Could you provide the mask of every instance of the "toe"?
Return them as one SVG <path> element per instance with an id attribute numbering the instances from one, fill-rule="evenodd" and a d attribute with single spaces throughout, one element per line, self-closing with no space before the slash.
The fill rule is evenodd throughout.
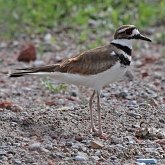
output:
<path id="1" fill-rule="evenodd" d="M 101 138 L 99 139 L 102 139 L 107 140 L 109 136 L 109 135 L 105 133 L 101 133 L 99 137 Z"/>
<path id="2" fill-rule="evenodd" d="M 98 132 L 98 129 L 95 127 L 91 127 L 90 132 Z"/>

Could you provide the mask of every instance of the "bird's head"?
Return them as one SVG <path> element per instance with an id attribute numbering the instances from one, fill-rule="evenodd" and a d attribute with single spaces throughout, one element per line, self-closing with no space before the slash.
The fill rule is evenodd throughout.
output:
<path id="1" fill-rule="evenodd" d="M 141 34 L 137 28 L 133 25 L 123 25 L 117 29 L 114 36 L 114 39 L 120 39 L 131 40 L 136 39 L 134 40 L 140 39 L 138 40 L 143 40 L 151 42 L 151 39 Z"/>

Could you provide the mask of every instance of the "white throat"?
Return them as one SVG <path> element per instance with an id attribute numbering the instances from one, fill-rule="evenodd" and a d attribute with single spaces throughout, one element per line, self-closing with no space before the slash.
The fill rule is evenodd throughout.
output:
<path id="1" fill-rule="evenodd" d="M 120 45 L 130 47 L 128 48 L 132 49 L 132 40 L 126 39 L 114 39 L 113 38 L 112 43 L 119 44 Z"/>

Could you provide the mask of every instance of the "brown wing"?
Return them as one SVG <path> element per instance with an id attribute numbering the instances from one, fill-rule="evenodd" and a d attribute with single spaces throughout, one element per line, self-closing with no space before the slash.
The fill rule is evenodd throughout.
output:
<path id="1" fill-rule="evenodd" d="M 67 73 L 75 73 L 79 74 L 84 75 L 96 74 L 104 71 L 110 68 L 118 61 L 118 57 L 115 55 L 110 54 L 113 52 L 117 54 L 116 49 L 113 45 L 108 45 L 101 47 L 97 48 L 87 51 L 84 52 L 78 56 L 71 58 L 67 59 L 60 64 L 61 65 L 54 70 L 57 71 Z"/>
<path id="2" fill-rule="evenodd" d="M 112 55 L 111 53 L 113 52 L 117 54 L 118 54 L 116 47 L 112 45 L 108 45 L 106 46 L 105 46 L 86 51 L 77 56 L 70 58 L 69 58 L 58 64 L 54 64 L 45 66 L 30 68 L 20 69 L 21 71 L 16 72 L 9 75 L 11 77 L 18 77 L 23 76 L 30 73 L 45 72 L 53 72 L 72 73 L 84 75 L 96 74 L 104 71 L 112 67 L 118 60 L 118 56 L 116 55 Z"/>

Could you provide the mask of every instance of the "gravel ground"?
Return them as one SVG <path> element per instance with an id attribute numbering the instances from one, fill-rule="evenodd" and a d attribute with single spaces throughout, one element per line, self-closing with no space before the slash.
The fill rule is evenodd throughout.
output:
<path id="1" fill-rule="evenodd" d="M 158 161 L 157 165 L 165 165 L 165 69 L 165 56 L 161 45 L 144 43 L 141 46 L 139 42 L 133 54 L 134 63 L 131 69 L 134 77 L 130 72 L 120 81 L 104 88 L 101 95 L 103 130 L 110 135 L 109 140 L 102 140 L 95 136 L 89 133 L 89 123 L 90 119 L 89 115 L 88 102 L 92 90 L 81 86 L 67 85 L 67 89 L 59 92 L 55 93 L 47 89 L 43 83 L 44 78 L 30 77 L 24 77 L 16 79 L 10 79 L 1 74 L 0 79 L 0 164 L 5 165 L 13 164 L 16 165 L 77 165 L 82 164 L 87 165 L 132 165 L 137 164 L 135 159 L 142 158 L 152 158 Z M 83 47 L 77 46 L 75 42 L 65 34 L 58 34 L 58 42 L 56 45 L 46 43 L 38 39 L 32 39 L 36 46 L 44 44 L 47 49 L 42 57 L 38 55 L 37 61 L 29 64 L 17 62 L 16 57 L 21 45 L 22 40 L 15 41 L 7 44 L 1 42 L 0 63 L 0 69 L 3 73 L 14 68 L 19 68 L 40 63 L 46 64 L 56 62 L 64 57 L 73 55 L 74 53 L 84 49 Z M 97 111 L 93 114 L 97 117 Z M 58 43 L 63 42 L 61 47 Z"/>

